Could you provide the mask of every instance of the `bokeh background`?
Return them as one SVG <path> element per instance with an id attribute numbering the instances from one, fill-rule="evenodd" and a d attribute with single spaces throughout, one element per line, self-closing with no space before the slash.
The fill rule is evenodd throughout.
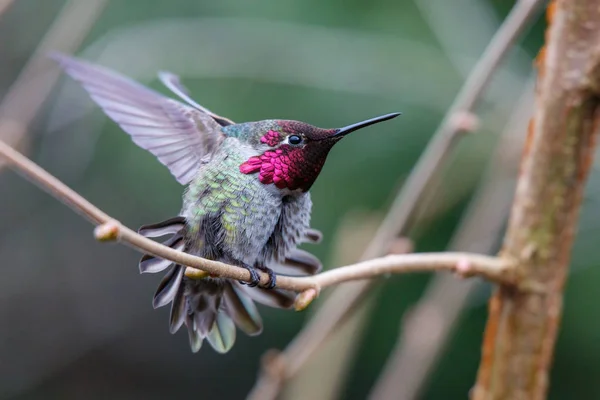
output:
<path id="1" fill-rule="evenodd" d="M 100 1 L 19 0 L 8 6 L 0 18 L 0 91 L 5 95 L 60 14 L 64 35 L 53 39 L 57 49 L 74 34 L 83 36 L 75 54 L 118 70 L 164 92 L 155 78 L 158 69 L 179 73 L 198 102 L 238 122 L 274 118 L 302 120 L 323 127 L 338 127 L 387 112 L 403 111 L 401 118 L 356 134 L 336 146 L 312 192 L 314 205 L 313 226 L 325 232 L 324 243 L 309 248 L 331 268 L 357 257 L 437 127 L 450 103 L 513 3 L 497 0 L 367 0 L 263 0 L 253 1 L 155 0 Z M 96 243 L 88 222 L 11 171 L 0 166 L 0 399 L 161 399 L 165 398 L 242 399 L 256 380 L 261 356 L 268 348 L 284 348 L 323 300 L 304 313 L 261 308 L 266 328 L 260 337 L 249 338 L 240 333 L 232 352 L 218 356 L 207 345 L 195 356 L 189 351 L 186 333 L 168 334 L 168 308 L 153 310 L 150 302 L 160 276 L 138 275 L 138 253 L 123 246 Z M 180 207 L 182 188 L 152 156 L 139 148 L 97 109 L 78 86 L 61 76 L 28 129 L 14 140 L 22 151 L 118 220 L 133 228 L 175 215 Z M 421 212 L 411 235 L 417 251 L 442 251 L 450 244 L 477 188 L 489 178 L 488 160 L 495 159 L 493 175 L 503 182 L 487 202 L 510 199 L 524 131 L 523 118 L 506 128 L 519 112 L 527 116 L 531 101 L 517 101 L 532 90 L 532 62 L 543 40 L 544 20 L 542 16 L 527 31 L 499 69 L 477 110 L 480 127 L 458 145 L 429 204 Z M 598 298 L 600 250 L 595 242 L 600 222 L 597 210 L 600 175 L 592 175 L 566 293 L 565 312 L 552 375 L 550 399 L 600 398 L 600 302 Z M 365 399 L 393 348 L 407 310 L 419 300 L 432 276 L 426 275 L 388 277 L 372 298 L 376 305 L 367 317 L 362 337 L 356 330 L 357 351 L 349 364 L 338 398 Z M 473 288 L 462 317 L 419 397 L 425 399 L 463 399 L 473 384 L 479 360 L 489 287 L 482 283 Z M 44 60 L 32 76 L 43 80 L 57 67 Z M 25 93 L 32 104 L 46 97 L 40 89 Z M 486 238 L 497 251 L 501 235 L 491 232 Z M 80 17 L 87 7 L 101 7 L 95 16 Z M 470 222 L 486 227 L 485 215 Z M 26 102 L 13 109 L 17 114 L 31 103 Z M 35 89 L 35 79 L 24 83 Z M 502 223 L 491 231 L 501 233 Z"/>

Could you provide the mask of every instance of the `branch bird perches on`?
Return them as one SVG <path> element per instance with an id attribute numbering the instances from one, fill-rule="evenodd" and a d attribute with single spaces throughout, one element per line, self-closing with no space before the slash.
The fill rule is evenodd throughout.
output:
<path id="1" fill-rule="evenodd" d="M 296 277 L 280 276 L 277 280 L 277 287 L 298 292 L 306 292 L 305 296 L 298 296 L 296 308 L 301 309 L 317 296 L 321 288 L 349 281 L 367 279 L 375 276 L 396 273 L 439 271 L 453 271 L 465 276 L 481 276 L 494 282 L 505 283 L 513 282 L 510 263 L 495 257 L 466 253 L 425 253 L 419 254 L 392 255 L 330 270 L 310 277 Z M 99 241 L 118 241 L 139 251 L 217 276 L 249 282 L 251 278 L 249 271 L 243 268 L 194 256 L 171 248 L 147 238 L 124 226 L 101 210 L 29 159 L 0 140 L 0 156 L 6 160 L 9 166 L 98 226 L 94 233 Z M 269 281 L 268 274 L 260 272 L 260 282 L 266 285 Z"/>

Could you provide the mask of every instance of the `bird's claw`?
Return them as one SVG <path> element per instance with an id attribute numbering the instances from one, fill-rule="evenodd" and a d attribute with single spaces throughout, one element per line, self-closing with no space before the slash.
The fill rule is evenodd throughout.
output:
<path id="1" fill-rule="evenodd" d="M 272 269 L 267 269 L 266 273 L 267 272 L 269 276 L 269 282 L 267 286 L 265 288 L 270 290 L 276 287 L 276 275 Z"/>
<path id="2" fill-rule="evenodd" d="M 267 273 L 269 277 L 269 283 L 263 288 L 270 290 L 275 288 L 276 286 L 276 276 L 275 272 L 271 269 L 263 265 L 257 265 L 257 268 Z"/>
<path id="3" fill-rule="evenodd" d="M 248 287 L 255 287 L 259 284 L 260 280 L 260 277 L 256 270 L 252 267 L 246 264 L 242 264 L 241 266 L 249 271 L 250 275 L 250 282 L 248 282 L 240 281 L 241 284 L 248 285 Z"/>

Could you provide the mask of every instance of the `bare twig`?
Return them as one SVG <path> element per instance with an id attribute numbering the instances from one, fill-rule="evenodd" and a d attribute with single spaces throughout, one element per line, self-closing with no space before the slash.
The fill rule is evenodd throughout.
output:
<path id="1" fill-rule="evenodd" d="M 429 182 L 434 181 L 441 170 L 440 166 L 445 162 L 457 139 L 464 129 L 462 124 L 457 124 L 456 114 L 470 114 L 489 82 L 492 75 L 496 70 L 516 39 L 536 13 L 543 0 L 519 0 L 489 44 L 481 58 L 475 66 L 434 135 L 432 140 L 414 168 L 415 173 L 411 174 L 393 204 L 391 210 L 365 254 L 363 258 L 368 259 L 381 254 L 386 251 L 391 239 L 399 235 L 405 234 L 411 227 L 411 218 L 418 207 L 423 195 L 427 190 Z"/>
<path id="2" fill-rule="evenodd" d="M 251 277 L 248 270 L 235 266 L 194 256 L 163 245 L 140 235 L 116 221 L 49 173 L 2 141 L 0 141 L 0 156 L 6 159 L 10 166 L 45 190 L 94 223 L 100 225 L 95 232 L 97 239 L 102 241 L 117 240 L 140 251 L 218 276 L 243 281 L 250 281 Z M 306 277 L 297 277 L 279 276 L 276 283 L 279 288 L 300 292 L 310 291 L 300 299 L 305 303 L 310 295 L 315 298 L 321 288 L 341 283 L 346 281 L 368 279 L 378 275 L 424 271 L 437 271 L 444 270 L 456 272 L 465 277 L 479 275 L 500 283 L 509 283 L 513 280 L 510 271 L 510 264 L 493 257 L 464 253 L 423 254 L 393 255 L 359 263 L 351 266 L 333 269 L 314 276 Z M 264 286 L 269 283 L 269 275 L 261 272 L 260 281 Z"/>
<path id="3" fill-rule="evenodd" d="M 1 15 L 13 4 L 14 0 L 0 0 L 0 15 Z"/>
<path id="4" fill-rule="evenodd" d="M 48 51 L 57 50 L 66 53 L 71 53 L 78 47 L 105 6 L 107 0 L 97 0 L 89 1 L 69 0 L 63 7 L 61 11 L 29 59 L 19 75 L 8 91 L 0 105 L 0 130 L 2 139 L 13 146 L 17 146 L 23 137 L 30 123 L 37 114 L 59 76 L 59 68 L 51 63 L 47 56 Z M 9 5 L 10 1 L 0 2 L 0 9 Z"/>
<path id="5" fill-rule="evenodd" d="M 456 113 L 470 113 L 489 82 L 490 78 L 511 46 L 527 24 L 532 19 L 543 0 L 519 0 L 490 43 L 465 83 L 435 134 L 431 142 L 415 167 L 411 175 L 395 199 L 386 218 L 364 254 L 362 259 L 369 259 L 386 253 L 392 240 L 399 235 L 405 235 L 410 229 L 413 216 L 417 210 L 420 202 L 432 182 L 435 182 L 441 166 L 445 162 L 461 131 L 461 126 L 455 124 Z M 303 330 L 288 346 L 284 352 L 286 363 L 286 377 L 293 376 L 328 337 L 370 289 L 372 283 L 368 281 L 348 284 L 336 289 L 322 307 Z M 265 393 L 277 393 L 277 391 L 265 390 Z M 270 384 L 282 385 L 269 380 Z"/>
<path id="6" fill-rule="evenodd" d="M 384 371 L 372 391 L 370 398 L 380 400 L 390 399 L 401 400 L 410 400 L 417 399 L 441 353 L 473 291 L 482 285 L 480 280 L 458 281 L 446 275 L 439 274 L 435 276 L 417 305 L 408 313 L 402 324 L 400 336 L 393 352 L 388 360 Z M 533 88 L 533 79 L 531 79 L 513 110 L 512 117 L 501 136 L 500 142 L 482 180 L 483 184 L 476 193 L 449 247 L 453 249 L 489 254 L 494 252 L 503 227 L 509 213 L 514 189 L 514 184 L 518 171 L 518 161 L 522 151 L 528 122 L 531 117 L 534 99 Z"/>
<path id="7" fill-rule="evenodd" d="M 537 84 L 537 100 L 535 116 L 532 121 L 526 143 L 510 219 L 501 255 L 518 262 L 519 284 L 515 287 L 500 287 L 489 302 L 489 316 L 482 348 L 482 356 L 476 384 L 471 396 L 475 400 L 525 399 L 540 400 L 546 398 L 554 347 L 562 312 L 563 292 L 584 189 L 593 161 L 600 117 L 600 2 L 596 0 L 558 0 L 549 7 L 548 14 L 550 22 L 546 37 L 546 46 L 539 59 L 540 72 Z M 538 288 L 536 293 L 529 291 L 532 286 Z"/>
<path id="8" fill-rule="evenodd" d="M 376 296 L 371 296 L 364 299 L 344 322 L 343 329 L 336 330 L 335 334 L 331 336 L 326 345 L 322 347 L 286 385 L 280 397 L 286 400 L 301 400 L 309 398 L 313 400 L 323 400 L 338 399 L 345 390 L 345 379 L 347 375 L 353 368 L 352 362 L 359 351 L 363 332 L 367 329 L 370 318 L 372 307 L 371 303 L 377 300 Z M 333 236 L 335 241 L 330 262 L 331 265 L 344 265 L 354 262 L 360 258 L 373 235 L 381 223 L 381 217 L 380 213 L 351 211 L 344 216 L 337 231 Z M 391 246 L 390 254 L 404 254 L 413 252 L 413 242 L 406 238 L 400 238 Z M 455 281 L 460 281 L 450 274 L 441 274 Z M 312 312 L 318 310 L 318 305 Z M 473 280 L 459 280 L 468 282 Z"/>

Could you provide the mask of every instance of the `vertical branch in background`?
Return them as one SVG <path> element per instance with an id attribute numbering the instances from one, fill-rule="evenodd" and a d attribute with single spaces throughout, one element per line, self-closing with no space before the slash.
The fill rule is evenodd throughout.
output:
<path id="1" fill-rule="evenodd" d="M 501 256 L 517 261 L 519 283 L 514 287 L 501 286 L 491 299 L 477 382 L 472 394 L 473 400 L 528 399 L 538 400 L 546 398 L 551 363 L 562 311 L 563 291 L 582 198 L 587 177 L 593 162 L 596 137 L 600 121 L 599 97 L 600 91 L 600 0 L 557 0 L 548 10 L 550 25 L 547 32 L 545 49 L 540 55 L 536 110 L 527 139 L 510 219 Z"/>
<path id="2" fill-rule="evenodd" d="M 3 14 L 6 9 L 11 6 L 14 1 L 15 0 L 0 0 L 0 15 Z"/>
<path id="3" fill-rule="evenodd" d="M 482 280 L 471 280 L 461 281 L 448 274 L 436 274 L 416 306 L 408 313 L 402 324 L 400 336 L 379 380 L 371 392 L 370 398 L 374 400 L 413 400 L 419 398 L 429 376 L 453 331 L 463 309 L 467 304 L 470 294 L 482 284 Z M 521 97 L 513 109 L 512 117 L 505 128 L 495 153 L 482 179 L 482 184 L 475 195 L 450 244 L 450 251 L 457 250 L 488 254 L 494 252 L 509 212 L 514 190 L 514 184 L 518 171 L 519 157 L 522 152 L 528 122 L 532 116 L 534 97 L 534 80 L 530 79 Z"/>
<path id="4" fill-rule="evenodd" d="M 519 0 L 492 40 L 469 76 L 411 175 L 394 201 L 387 216 L 363 255 L 363 259 L 373 258 L 386 253 L 392 241 L 399 235 L 404 235 L 410 228 L 411 219 L 423 196 L 427 192 L 431 182 L 435 181 L 440 168 L 444 163 L 463 128 L 457 121 L 457 114 L 471 113 L 501 61 L 519 35 L 535 15 L 543 0 Z M 351 311 L 356 307 L 372 286 L 372 281 L 350 283 L 337 288 L 300 333 L 279 357 L 269 357 L 255 387 L 249 395 L 250 400 L 256 398 L 256 393 L 270 393 L 276 396 L 285 380 L 295 375 L 336 328 L 341 329 L 340 325 Z"/>
<path id="5" fill-rule="evenodd" d="M 87 34 L 106 4 L 108 0 L 90 0 L 92 1 L 69 0 L 64 6 L 48 31 L 25 65 L 18 77 L 12 85 L 0 105 L 0 132 L 2 132 L 2 140 L 14 147 L 18 147 L 29 125 L 38 112 L 59 76 L 59 68 L 55 66 L 53 61 L 47 58 L 47 53 L 52 50 L 56 50 L 67 53 L 72 53 L 80 44 Z M 0 7 L 6 7 L 10 2 L 0 2 Z"/>
<path id="6" fill-rule="evenodd" d="M 329 345 L 323 347 L 321 351 L 309 360 L 301 372 L 286 387 L 282 397 L 286 399 L 299 399 L 324 400 L 338 398 L 343 386 L 343 377 L 351 367 L 351 361 L 354 357 L 359 347 L 359 343 L 353 337 L 362 331 L 363 325 L 362 320 L 368 318 L 367 307 L 361 306 L 354 310 L 353 316 L 345 324 L 345 329 L 335 335 L 336 340 Z M 359 259 L 369 240 L 376 231 L 381 222 L 381 215 L 373 213 L 357 212 L 350 212 L 343 219 L 335 235 L 335 243 L 331 259 L 332 265 L 344 265 Z M 400 251 L 409 252 L 410 245 Z M 375 299 L 366 299 L 367 303 Z"/>

